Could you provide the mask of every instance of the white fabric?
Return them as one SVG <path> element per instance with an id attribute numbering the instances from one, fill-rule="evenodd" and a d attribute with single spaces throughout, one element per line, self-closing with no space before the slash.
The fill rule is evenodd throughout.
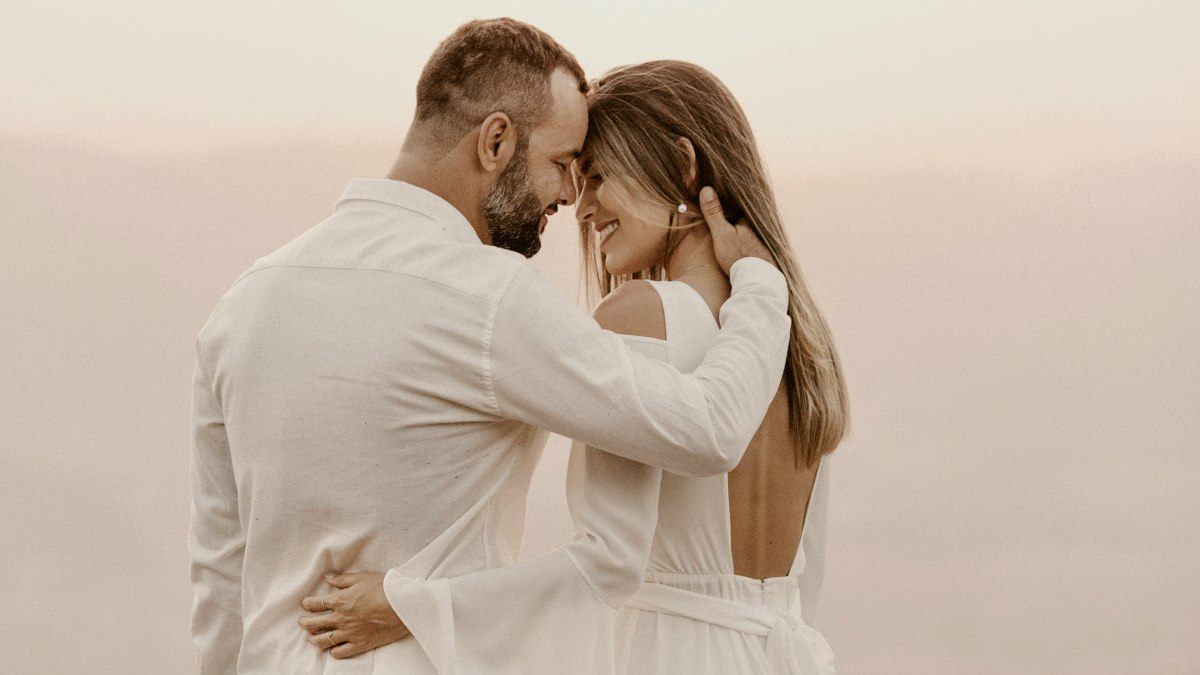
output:
<path id="1" fill-rule="evenodd" d="M 832 654 L 822 636 L 806 623 L 821 582 L 825 502 L 828 493 L 824 470 L 819 472 L 806 519 L 805 530 L 789 576 L 760 581 L 733 575 L 725 475 L 686 479 L 575 442 L 568 471 L 567 497 L 578 534 L 573 542 L 541 558 L 448 580 L 426 581 L 395 570 L 388 574 L 388 593 L 395 601 L 404 602 L 407 594 L 424 593 L 429 611 L 420 622 L 419 638 L 443 672 L 605 675 L 616 672 L 652 675 L 740 673 L 832 674 Z M 668 339 L 624 336 L 632 351 L 687 369 L 699 363 L 718 329 L 705 302 L 689 287 L 680 283 L 653 282 L 663 300 Z M 579 574 L 610 604 L 634 594 L 621 610 L 615 632 L 612 619 L 579 584 Z M 641 585 L 652 538 L 656 561 Z M 565 555 L 576 564 L 580 573 L 555 562 Z M 510 649 L 499 648 L 493 641 L 513 645 Z"/>
<path id="2" fill-rule="evenodd" d="M 659 514 L 645 582 L 621 612 L 617 633 L 616 662 L 621 675 L 724 675 L 728 673 L 812 675 L 834 672 L 831 650 L 822 636 L 810 626 L 823 575 L 825 523 L 828 497 L 827 472 L 822 466 L 813 487 L 801 541 L 789 575 L 760 581 L 735 575 L 732 554 L 727 476 L 685 477 L 664 471 L 659 494 Z M 668 362 L 684 371 L 698 365 L 718 330 L 707 304 L 691 287 L 681 282 L 653 282 L 663 301 L 667 333 Z"/>
<path id="3" fill-rule="evenodd" d="M 481 244 L 469 223 L 448 203 L 409 184 L 379 180 L 351 182 L 333 216 L 249 268 L 225 295 L 198 336 L 193 399 L 192 522 L 189 543 L 194 591 L 193 630 L 202 673 L 264 673 L 435 672 L 427 654 L 446 672 L 482 672 L 454 665 L 462 648 L 497 665 L 485 672 L 516 672 L 524 634 L 556 624 L 552 616 L 533 626 L 509 623 L 505 606 L 475 613 L 469 573 L 513 562 L 522 530 L 528 483 L 549 429 L 679 473 L 710 476 L 736 465 L 776 387 L 787 347 L 786 286 L 777 270 L 758 260 L 739 261 L 731 271 L 735 293 L 722 312 L 723 329 L 703 364 L 690 376 L 630 352 L 621 338 L 601 329 L 516 254 Z M 319 579 L 326 570 L 379 570 L 402 565 L 390 578 L 429 580 L 387 587 L 393 606 L 418 637 L 340 662 L 313 648 L 297 625 L 300 598 L 327 589 Z M 574 549 L 540 559 L 541 575 L 566 581 L 523 593 L 570 603 L 600 626 L 633 589 L 624 552 L 585 532 Z M 458 643 L 421 642 L 442 628 L 459 637 Z M 605 493 L 589 502 L 601 512 L 609 499 Z"/>

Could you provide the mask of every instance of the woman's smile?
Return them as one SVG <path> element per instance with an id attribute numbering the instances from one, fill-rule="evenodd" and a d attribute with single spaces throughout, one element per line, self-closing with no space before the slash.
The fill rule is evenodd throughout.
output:
<path id="1" fill-rule="evenodd" d="M 597 226 L 596 230 L 599 240 L 599 245 L 603 246 L 604 244 L 619 227 L 619 219 L 615 219 L 602 226 Z"/>

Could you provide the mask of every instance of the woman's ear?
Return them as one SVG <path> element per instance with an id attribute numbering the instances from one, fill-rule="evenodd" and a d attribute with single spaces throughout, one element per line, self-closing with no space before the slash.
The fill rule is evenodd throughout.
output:
<path id="1" fill-rule="evenodd" d="M 697 165 L 694 147 L 691 141 L 685 137 L 679 137 L 676 142 L 685 152 L 689 158 L 688 169 L 683 177 L 685 185 L 689 193 L 693 193 L 697 192 L 698 188 L 696 184 L 697 176 Z"/>
<path id="2" fill-rule="evenodd" d="M 477 144 L 477 154 L 482 169 L 487 172 L 494 172 L 503 168 L 515 153 L 516 145 L 516 129 L 508 116 L 501 112 L 495 112 L 484 119 L 479 128 L 480 132 Z"/>

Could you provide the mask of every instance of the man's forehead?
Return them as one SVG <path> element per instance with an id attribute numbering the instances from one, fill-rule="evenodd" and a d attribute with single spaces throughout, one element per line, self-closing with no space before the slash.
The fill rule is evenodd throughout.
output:
<path id="1" fill-rule="evenodd" d="M 586 122 L 587 110 L 587 103 L 584 95 L 580 88 L 578 80 L 566 70 L 561 68 L 552 73 L 550 80 L 552 98 L 556 109 L 572 116 L 582 116 Z"/>
<path id="2" fill-rule="evenodd" d="M 551 106 L 548 117 L 533 133 L 546 152 L 578 155 L 581 150 L 587 129 L 587 105 L 585 97 L 579 90 L 577 80 L 563 69 L 553 72 L 551 79 Z"/>

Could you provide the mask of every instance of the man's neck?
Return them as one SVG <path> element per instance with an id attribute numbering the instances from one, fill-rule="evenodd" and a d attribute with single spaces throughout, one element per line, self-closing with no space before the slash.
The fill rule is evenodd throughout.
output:
<path id="1" fill-rule="evenodd" d="M 469 222 L 483 243 L 490 243 L 490 236 L 482 210 L 482 197 L 478 192 L 477 181 L 471 179 L 469 169 L 456 157 L 454 151 L 435 161 L 403 149 L 386 176 L 387 179 L 405 182 L 437 195 L 457 209 Z"/>

